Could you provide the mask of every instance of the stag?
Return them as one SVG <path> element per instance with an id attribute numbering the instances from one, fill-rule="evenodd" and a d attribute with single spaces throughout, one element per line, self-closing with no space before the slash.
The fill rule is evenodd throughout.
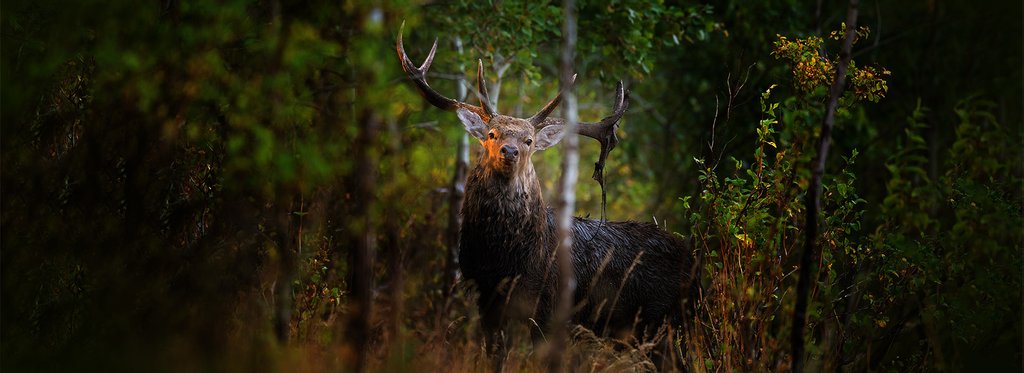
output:
<path id="1" fill-rule="evenodd" d="M 533 319 L 539 325 L 546 325 L 552 315 L 559 272 L 552 259 L 556 245 L 554 213 L 545 203 L 531 157 L 533 153 L 556 145 L 565 134 L 565 120 L 549 117 L 561 100 L 561 92 L 532 117 L 520 118 L 500 114 L 490 104 L 484 82 L 482 61 L 478 63 L 477 82 L 480 106 L 442 96 L 427 83 L 426 75 L 437 49 L 436 39 L 423 65 L 416 66 L 406 53 L 400 32 L 395 46 L 404 71 L 429 103 L 441 109 L 455 112 L 469 134 L 479 140 L 483 148 L 466 184 L 459 261 L 463 276 L 476 284 L 481 322 L 490 352 L 504 352 L 503 330 L 509 320 Z M 650 223 L 627 221 L 618 222 L 575 217 L 572 224 L 574 238 L 571 253 L 572 268 L 578 285 L 575 289 L 573 322 L 588 327 L 600 336 L 631 330 L 640 336 L 667 321 L 678 323 L 683 311 L 682 304 L 692 296 L 690 276 L 692 257 L 686 241 Z M 599 122 L 579 124 L 577 134 L 597 139 L 602 145 L 602 153 L 594 178 L 599 178 L 605 157 L 617 140 L 615 130 L 628 105 L 628 95 L 619 81 L 613 113 Z"/>

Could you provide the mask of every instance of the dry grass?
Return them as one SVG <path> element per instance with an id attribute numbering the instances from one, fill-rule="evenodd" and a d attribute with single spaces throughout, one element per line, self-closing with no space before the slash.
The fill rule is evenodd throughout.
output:
<path id="1" fill-rule="evenodd" d="M 390 333 L 391 311 L 390 300 L 377 296 L 372 326 L 374 337 L 369 348 L 369 371 L 403 372 L 475 372 L 490 371 L 491 361 L 484 349 L 482 334 L 479 329 L 479 319 L 470 287 L 460 286 L 453 296 L 445 298 L 439 292 L 406 293 L 405 310 L 396 334 Z M 326 318 L 318 318 L 293 323 L 294 342 L 282 348 L 268 335 L 249 342 L 251 346 L 239 354 L 249 355 L 249 360 L 264 360 L 261 367 L 269 370 L 294 372 L 351 371 L 357 355 L 355 348 L 343 343 L 344 307 L 331 311 Z M 570 372 L 636 372 L 673 371 L 678 361 L 667 354 L 670 339 L 667 327 L 641 345 L 634 339 L 601 338 L 581 325 L 570 328 L 570 342 L 563 358 Z M 520 323 L 512 326 L 508 332 L 510 341 L 503 368 L 505 372 L 544 371 L 546 343 L 531 343 L 529 329 L 537 326 Z M 656 367 L 660 362 L 664 369 Z"/>

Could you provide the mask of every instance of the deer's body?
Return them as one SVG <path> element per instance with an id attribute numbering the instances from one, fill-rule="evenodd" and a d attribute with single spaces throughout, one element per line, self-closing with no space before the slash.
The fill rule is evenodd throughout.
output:
<path id="1" fill-rule="evenodd" d="M 547 208 L 541 196 L 540 186 L 532 169 L 519 179 L 507 179 L 487 172 L 487 160 L 480 160 L 469 176 L 463 210 L 464 222 L 461 235 L 460 266 L 466 278 L 475 282 L 480 292 L 478 303 L 486 329 L 500 328 L 506 320 L 533 318 L 539 325 L 544 325 L 552 311 L 554 290 L 557 283 L 558 271 L 551 258 L 556 242 L 553 211 Z M 573 219 L 572 263 L 577 284 L 574 301 L 579 307 L 572 320 L 601 334 L 606 331 L 613 333 L 631 328 L 636 320 L 641 331 L 668 318 L 678 317 L 680 297 L 690 263 L 684 241 L 650 223 L 628 222 L 605 222 L 577 217 Z"/>
<path id="2" fill-rule="evenodd" d="M 564 120 L 548 117 L 561 100 L 561 93 L 531 118 L 517 118 L 498 114 L 488 101 L 482 78 L 482 62 L 478 71 L 478 83 L 481 105 L 475 106 L 440 95 L 427 84 L 425 76 L 436 50 L 436 43 L 424 63 L 417 68 L 406 55 L 400 33 L 397 45 L 398 55 L 404 69 L 428 102 L 442 109 L 456 111 L 467 132 L 480 141 L 483 150 L 467 180 L 461 233 L 460 266 L 465 277 L 475 283 L 480 293 L 478 300 L 483 326 L 492 352 L 498 352 L 497 369 L 503 352 L 502 329 L 507 320 L 532 318 L 539 326 L 546 326 L 554 305 L 554 297 L 559 272 L 552 258 L 556 243 L 553 213 L 544 203 L 539 182 L 530 158 L 533 153 L 557 144 L 565 134 Z M 576 283 L 573 321 L 603 334 L 636 328 L 637 332 L 649 331 L 666 320 L 677 321 L 682 314 L 682 304 L 693 295 L 688 280 L 692 263 L 690 251 L 683 240 L 649 223 L 629 222 L 608 222 L 574 217 L 571 261 Z M 577 132 L 602 142 L 602 155 L 597 167 L 599 172 L 608 152 L 617 142 L 615 135 L 616 124 L 625 112 L 628 101 L 620 81 L 613 114 L 596 123 L 580 123 Z"/>

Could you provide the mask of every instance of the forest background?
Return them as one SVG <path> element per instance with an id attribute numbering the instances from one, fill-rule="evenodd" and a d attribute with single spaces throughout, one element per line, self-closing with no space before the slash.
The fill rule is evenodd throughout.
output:
<path id="1" fill-rule="evenodd" d="M 410 86 L 393 49 L 403 21 L 406 49 L 418 63 L 436 37 L 440 46 L 428 80 L 438 91 L 454 97 L 481 58 L 500 111 L 527 117 L 557 92 L 563 11 L 556 1 L 339 2 L 225 1 L 216 3 L 168 0 L 141 2 L 4 1 L 0 6 L 2 192 L 0 206 L 0 364 L 5 370 L 346 370 L 426 371 L 486 369 L 471 291 L 451 266 L 455 177 L 465 137 L 454 115 L 432 108 Z M 823 201 L 802 354 L 809 370 L 1020 370 L 1022 366 L 1022 111 L 1022 9 L 1019 1 L 865 0 L 859 4 L 858 30 L 823 179 Z M 610 110 L 616 80 L 625 80 L 632 99 L 606 170 L 609 219 L 652 221 L 689 239 L 701 264 L 702 299 L 689 331 L 670 338 L 686 351 L 676 356 L 689 371 L 784 371 L 791 368 L 790 338 L 812 158 L 839 56 L 846 1 L 579 1 L 576 87 L 582 120 L 598 120 Z M 590 370 L 651 369 L 650 348 L 575 332 L 568 352 L 575 367 Z M 561 154 L 559 146 L 533 156 L 548 201 L 553 201 Z M 577 216 L 601 216 L 601 188 L 584 176 L 577 186 Z M 524 341 L 508 357 L 513 370 L 541 367 L 532 345 Z M 585 138 L 581 143 L 582 175 L 599 147 Z"/>

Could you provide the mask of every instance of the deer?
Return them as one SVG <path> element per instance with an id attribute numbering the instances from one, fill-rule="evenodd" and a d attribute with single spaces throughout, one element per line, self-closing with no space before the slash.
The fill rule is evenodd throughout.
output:
<path id="1" fill-rule="evenodd" d="M 436 39 L 423 64 L 416 66 L 407 55 L 400 30 L 396 44 L 397 54 L 402 67 L 418 92 L 432 105 L 445 111 L 454 111 L 468 133 L 480 142 L 482 149 L 466 181 L 459 252 L 459 266 L 464 278 L 476 285 L 478 309 L 487 351 L 500 355 L 504 354 L 504 331 L 511 320 L 532 321 L 545 327 L 552 316 L 559 272 L 552 258 L 557 244 L 553 211 L 544 201 L 540 184 L 531 157 L 534 153 L 555 146 L 566 134 L 566 121 L 549 116 L 561 101 L 564 90 L 530 118 L 519 118 L 501 114 L 491 105 L 485 85 L 482 60 L 477 63 L 477 95 L 481 104 L 474 105 L 447 97 L 434 90 L 427 82 L 427 73 L 437 50 Z M 682 305 L 695 295 L 691 272 L 693 257 L 688 241 L 651 223 L 631 221 L 607 221 L 574 216 L 572 223 L 573 243 L 570 251 L 573 271 L 577 285 L 573 297 L 575 306 L 571 322 L 586 327 L 600 336 L 632 331 L 636 335 L 649 334 L 666 321 L 680 324 L 684 310 Z M 597 122 L 579 122 L 577 134 L 595 139 L 602 144 L 601 158 L 595 170 L 595 179 L 603 184 L 602 168 L 608 152 L 618 141 L 615 132 L 628 106 L 628 93 L 619 81 L 612 114 Z"/>

